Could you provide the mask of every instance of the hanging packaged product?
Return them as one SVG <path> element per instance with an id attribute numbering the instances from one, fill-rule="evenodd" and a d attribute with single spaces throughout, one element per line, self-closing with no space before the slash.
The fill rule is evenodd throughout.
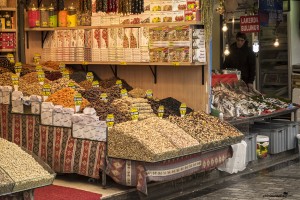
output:
<path id="1" fill-rule="evenodd" d="M 32 8 L 31 6 L 28 10 L 28 22 L 29 28 L 33 28 L 40 27 L 40 11 L 36 6 L 35 8 L 35 4 L 32 4 Z"/>
<path id="2" fill-rule="evenodd" d="M 7 59 L 8 59 L 10 63 L 14 63 L 15 62 L 14 55 L 12 54 L 7 54 Z"/>
<path id="3" fill-rule="evenodd" d="M 5 29 L 12 29 L 12 22 L 10 14 L 7 12 L 6 11 L 5 18 Z"/>
<path id="4" fill-rule="evenodd" d="M 67 13 L 68 13 L 65 7 L 64 10 L 60 10 L 58 13 L 58 26 L 61 27 L 67 27 Z"/>
<path id="5" fill-rule="evenodd" d="M 76 27 L 77 25 L 77 16 L 76 9 L 73 4 L 72 2 L 71 6 L 68 7 L 67 16 L 67 26 L 70 27 Z"/>
<path id="6" fill-rule="evenodd" d="M 40 9 L 40 27 L 45 28 L 49 27 L 48 21 L 49 19 L 49 10 L 42 4 L 41 8 Z"/>
<path id="7" fill-rule="evenodd" d="M 14 69 L 15 67 L 15 72 L 19 77 L 22 70 L 22 63 L 20 62 L 18 62 L 16 63 Z"/>
<path id="8" fill-rule="evenodd" d="M 57 12 L 51 2 L 49 9 L 49 27 L 57 27 Z"/>

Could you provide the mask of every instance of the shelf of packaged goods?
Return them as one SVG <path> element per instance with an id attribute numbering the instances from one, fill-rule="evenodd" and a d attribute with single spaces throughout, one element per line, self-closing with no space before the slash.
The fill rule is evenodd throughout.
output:
<path id="1" fill-rule="evenodd" d="M 92 62 L 70 61 L 57 61 L 65 64 L 84 65 L 109 65 L 128 66 L 134 66 L 138 65 L 143 66 L 197 66 L 206 65 L 206 63 L 198 63 L 180 62 L 173 62 L 169 63 L 157 62 L 122 62 L 124 61 L 116 62 L 100 62 L 102 61 L 96 62 Z"/>
<path id="2" fill-rule="evenodd" d="M 7 53 L 12 52 L 16 52 L 16 49 L 0 49 L 0 53 Z"/>
<path id="3" fill-rule="evenodd" d="M 92 29 L 109 28 L 131 28 L 148 27 L 167 26 L 173 26 L 192 25 L 204 25 L 197 21 L 189 21 L 187 22 L 178 22 L 160 23 L 156 23 L 138 24 L 116 24 L 104 26 L 83 26 L 69 27 L 65 27 L 47 28 L 25 28 L 25 31 L 45 31 L 64 30 L 88 29 Z"/>
<path id="4" fill-rule="evenodd" d="M 14 7 L 0 7 L 0 11 L 15 11 L 18 10 Z"/>
<path id="5" fill-rule="evenodd" d="M 16 32 L 16 29 L 0 29 L 0 33 L 3 32 Z"/>

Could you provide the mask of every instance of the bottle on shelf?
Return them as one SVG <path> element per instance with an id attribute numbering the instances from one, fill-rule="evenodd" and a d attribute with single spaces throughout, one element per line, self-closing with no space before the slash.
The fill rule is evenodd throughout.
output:
<path id="1" fill-rule="evenodd" d="M 76 11 L 77 12 L 75 7 L 74 6 L 72 2 L 71 6 L 68 7 L 67 18 L 67 26 L 70 27 L 76 27 L 77 25 L 77 15 Z"/>
<path id="2" fill-rule="evenodd" d="M 48 23 L 49 19 L 49 12 L 47 8 L 42 4 L 41 8 L 40 9 L 40 24 L 41 28 L 45 28 L 49 27 Z"/>
<path id="3" fill-rule="evenodd" d="M 33 5 L 28 9 L 28 22 L 29 28 L 33 28 L 40 27 L 40 11 L 36 6 L 35 8 L 35 4 L 31 4 Z"/>
<path id="4" fill-rule="evenodd" d="M 67 10 L 65 7 L 64 10 L 60 10 L 58 13 L 58 26 L 61 27 L 67 27 Z"/>
<path id="5" fill-rule="evenodd" d="M 6 11 L 5 18 L 5 29 L 12 29 L 12 22 L 10 14 L 7 12 Z"/>
<path id="6" fill-rule="evenodd" d="M 57 27 L 57 13 L 53 5 L 52 4 L 51 2 L 49 9 L 49 27 L 54 28 L 52 27 Z"/>

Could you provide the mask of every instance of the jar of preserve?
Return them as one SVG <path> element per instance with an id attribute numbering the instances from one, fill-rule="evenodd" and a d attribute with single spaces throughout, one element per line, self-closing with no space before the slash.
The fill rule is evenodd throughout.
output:
<path id="1" fill-rule="evenodd" d="M 72 2 L 71 6 L 68 7 L 67 18 L 67 26 L 70 27 L 75 27 L 77 24 L 77 16 L 76 9 L 73 4 Z"/>
<path id="2" fill-rule="evenodd" d="M 10 14 L 7 12 L 6 13 L 4 17 L 5 17 L 5 29 L 12 29 L 12 22 Z"/>
<path id="3" fill-rule="evenodd" d="M 49 27 L 57 27 L 57 12 L 56 12 L 54 7 L 51 2 L 49 9 Z"/>
<path id="4" fill-rule="evenodd" d="M 41 27 L 40 26 L 40 12 L 38 8 L 34 6 L 36 5 L 34 4 L 31 5 L 33 6 L 29 8 L 28 13 L 28 22 L 29 28 Z"/>
<path id="5" fill-rule="evenodd" d="M 49 27 L 48 23 L 49 17 L 49 12 L 47 8 L 42 4 L 41 8 L 40 9 L 40 26 L 41 28 L 45 28 Z"/>
<path id="6" fill-rule="evenodd" d="M 64 10 L 60 10 L 58 13 L 58 26 L 61 27 L 67 27 L 67 11 L 65 7 Z"/>

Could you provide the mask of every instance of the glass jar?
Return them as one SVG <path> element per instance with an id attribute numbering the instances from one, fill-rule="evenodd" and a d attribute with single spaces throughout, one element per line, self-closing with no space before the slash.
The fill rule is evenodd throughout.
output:
<path id="1" fill-rule="evenodd" d="M 1 24 L 1 28 L 4 29 L 5 29 L 5 18 L 3 14 L 1 17 L 0 15 Z"/>
<path id="2" fill-rule="evenodd" d="M 65 7 L 64 10 L 60 10 L 58 13 L 58 26 L 61 27 L 66 27 L 67 25 L 67 11 Z"/>
<path id="3" fill-rule="evenodd" d="M 41 27 L 40 26 L 40 12 L 36 6 L 35 8 L 35 4 L 31 4 L 33 5 L 29 8 L 28 13 L 28 22 L 29 28 Z"/>
<path id="4" fill-rule="evenodd" d="M 49 10 L 42 4 L 41 8 L 40 9 L 40 25 L 42 28 L 46 28 L 50 26 L 48 25 L 49 15 Z"/>
<path id="5" fill-rule="evenodd" d="M 67 18 L 67 26 L 70 27 L 76 27 L 77 23 L 77 16 L 76 9 L 73 4 L 72 2 L 71 6 L 68 7 Z"/>
<path id="6" fill-rule="evenodd" d="M 7 12 L 6 13 L 4 17 L 5 17 L 5 29 L 12 29 L 12 22 L 10 14 Z"/>
<path id="7" fill-rule="evenodd" d="M 57 12 L 56 12 L 54 7 L 51 2 L 49 9 L 49 27 L 57 27 Z"/>

